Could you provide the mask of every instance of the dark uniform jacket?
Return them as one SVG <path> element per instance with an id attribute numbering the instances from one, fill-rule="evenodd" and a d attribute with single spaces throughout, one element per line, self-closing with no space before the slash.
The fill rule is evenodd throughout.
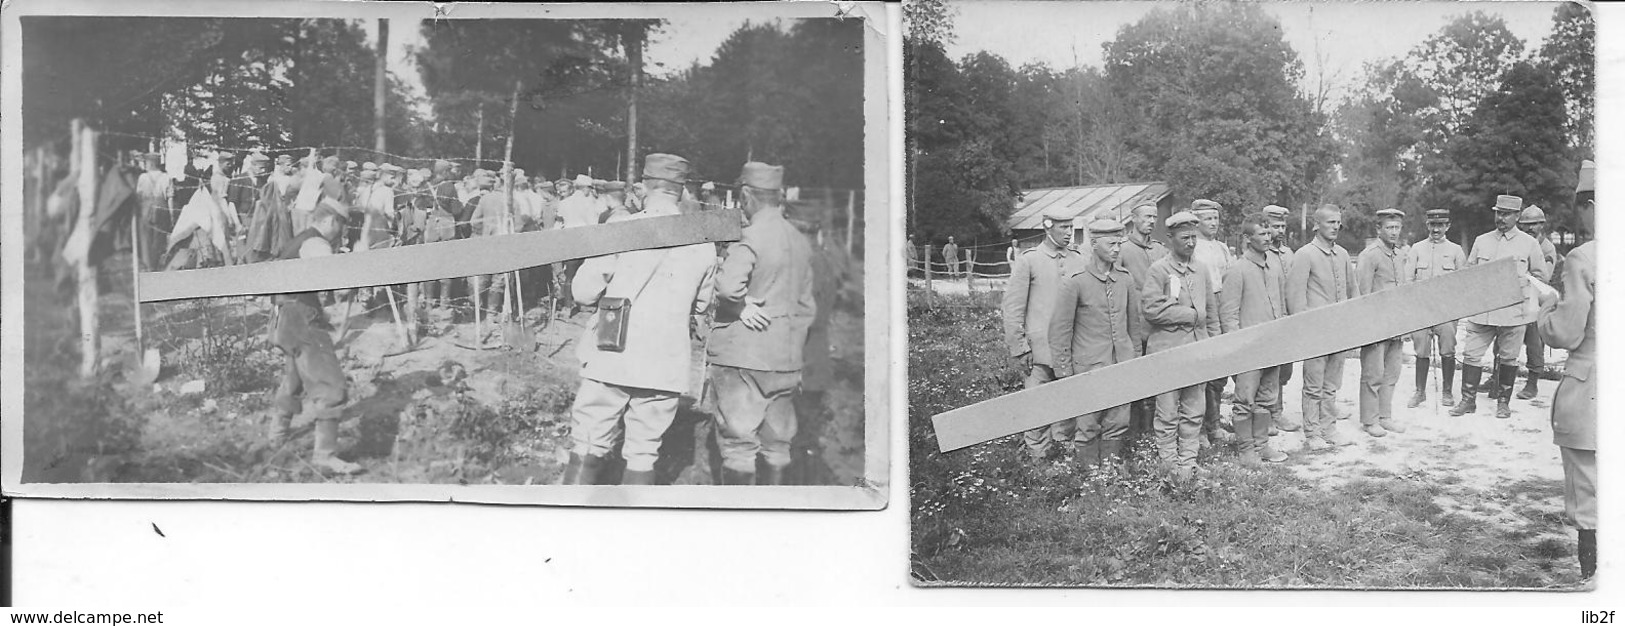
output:
<path id="1" fill-rule="evenodd" d="M 816 313 L 812 273 L 812 252 L 809 240 L 784 217 L 783 209 L 760 210 L 742 231 L 740 240 L 730 246 L 716 277 L 717 314 L 709 341 L 708 353 L 712 364 L 764 371 L 800 371 L 803 366 L 806 337 Z M 749 330 L 737 317 L 747 298 L 758 304 L 771 319 L 769 327 L 762 331 Z"/>
<path id="2" fill-rule="evenodd" d="M 1141 315 L 1139 294 L 1131 274 L 1118 263 L 1103 272 L 1091 262 L 1061 281 L 1049 324 L 1048 338 L 1054 372 L 1057 378 L 1088 372 L 1138 357 L 1141 337 L 1137 335 Z"/>
<path id="3" fill-rule="evenodd" d="M 1542 312 L 1537 323 L 1541 336 L 1549 346 L 1569 350 L 1562 380 L 1555 394 L 1552 405 L 1552 421 L 1554 441 L 1558 446 L 1584 450 L 1596 450 L 1597 414 L 1595 366 L 1597 352 L 1595 287 L 1596 279 L 1596 245 L 1594 241 L 1585 243 L 1570 252 L 1564 261 L 1563 296 L 1555 308 Z"/>

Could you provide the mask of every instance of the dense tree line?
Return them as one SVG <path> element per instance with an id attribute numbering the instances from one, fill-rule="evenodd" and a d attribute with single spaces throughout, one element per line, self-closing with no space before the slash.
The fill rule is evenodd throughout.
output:
<path id="1" fill-rule="evenodd" d="M 1215 2 L 1158 9 L 1121 29 L 1105 46 L 1103 67 L 1052 68 L 1038 63 L 1017 68 L 985 50 L 952 60 L 945 51 L 954 34 L 951 9 L 911 13 L 905 53 L 909 141 L 910 227 L 917 241 L 1004 240 L 1006 222 L 1023 189 L 1163 180 L 1179 202 L 1202 196 L 1251 211 L 1272 203 L 1295 208 L 1332 201 L 1345 207 L 1345 245 L 1361 247 L 1374 211 L 1393 206 L 1407 211 L 1418 234 L 1426 207 L 1458 210 L 1457 239 L 1489 229 L 1488 211 L 1496 195 L 1510 192 L 1547 209 L 1554 227 L 1567 223 L 1578 161 L 1591 155 L 1594 102 L 1594 25 L 1588 9 L 1574 2 L 1555 6 L 1553 31 L 1532 54 L 1499 18 L 1477 11 L 1455 19 L 1401 57 L 1371 64 L 1343 102 L 1327 102 L 1325 81 L 1311 89 L 1301 58 L 1281 36 L 1281 24 L 1257 5 Z M 1229 226 L 1239 222 L 1241 212 L 1229 212 Z"/>

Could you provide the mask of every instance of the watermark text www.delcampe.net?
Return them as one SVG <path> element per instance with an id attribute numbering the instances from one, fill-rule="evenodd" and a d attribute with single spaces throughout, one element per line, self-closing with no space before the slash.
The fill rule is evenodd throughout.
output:
<path id="1" fill-rule="evenodd" d="M 59 611 L 52 613 L 15 613 L 10 616 L 12 624 L 163 624 L 163 612 L 143 613 L 86 613 L 74 611 Z"/>

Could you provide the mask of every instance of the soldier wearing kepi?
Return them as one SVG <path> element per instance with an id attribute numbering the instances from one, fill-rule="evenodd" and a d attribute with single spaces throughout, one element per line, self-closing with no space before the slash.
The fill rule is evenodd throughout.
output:
<path id="1" fill-rule="evenodd" d="M 1197 246 L 1199 218 L 1186 210 L 1169 217 L 1166 224 L 1171 244 L 1171 254 L 1153 263 L 1148 272 L 1147 281 L 1141 285 L 1141 303 L 1151 328 L 1147 343 L 1147 353 L 1154 353 L 1193 343 L 1221 333 L 1218 299 L 1208 283 L 1209 275 L 1206 268 L 1193 257 Z M 1200 445 L 1205 382 L 1159 394 L 1156 400 L 1154 431 L 1160 460 L 1178 481 L 1190 480 L 1198 471 L 1196 461 Z"/>
<path id="2" fill-rule="evenodd" d="M 1275 231 L 1265 223 L 1262 215 L 1247 217 L 1241 225 L 1245 248 L 1242 258 L 1227 268 L 1221 293 L 1220 318 L 1223 332 L 1228 333 L 1276 320 L 1286 315 L 1285 276 L 1280 260 L 1268 251 Z M 1241 462 L 1251 465 L 1264 461 L 1278 463 L 1288 459 L 1287 455 L 1274 449 L 1269 443 L 1272 408 L 1277 405 L 1279 389 L 1276 366 L 1235 374 L 1235 399 L 1232 405 L 1232 421 Z"/>
<path id="3" fill-rule="evenodd" d="M 1056 377 L 1061 378 L 1117 364 L 1139 356 L 1140 301 L 1133 278 L 1118 261 L 1124 241 L 1122 224 L 1115 220 L 1097 220 L 1089 224 L 1092 255 L 1084 266 L 1074 270 L 1061 281 L 1048 329 L 1048 339 Z M 1129 420 L 1129 405 L 1126 404 L 1076 417 L 1071 442 L 1078 462 L 1085 467 L 1117 465 Z"/>
<path id="4" fill-rule="evenodd" d="M 1404 282 L 1417 282 L 1444 275 L 1465 266 L 1466 257 L 1461 247 L 1447 238 L 1450 227 L 1450 211 L 1446 209 L 1428 209 L 1426 215 L 1429 237 L 1412 245 L 1408 253 L 1407 271 L 1409 275 Z M 1437 343 L 1442 380 L 1441 405 L 1454 406 L 1452 390 L 1456 371 L 1456 343 L 1457 321 L 1449 321 L 1412 333 L 1412 342 L 1416 360 L 1415 391 L 1407 406 L 1413 409 L 1427 400 L 1426 387 L 1435 339 Z"/>
<path id="5" fill-rule="evenodd" d="M 1314 238 L 1295 252 L 1287 276 L 1287 301 L 1289 314 L 1296 314 L 1349 299 L 1356 295 L 1351 263 L 1347 251 L 1335 242 L 1341 229 L 1341 209 L 1328 203 L 1316 210 Z M 1353 444 L 1338 432 L 1333 404 L 1341 385 L 1344 363 L 1344 352 L 1303 360 L 1302 402 L 1304 446 L 1312 451 L 1326 450 L 1334 446 Z"/>
<path id="6" fill-rule="evenodd" d="M 1483 371 L 1490 370 L 1492 375 L 1486 384 L 1497 386 L 1498 402 L 1496 418 L 1511 418 L 1510 400 L 1517 373 L 1517 351 L 1523 344 L 1523 337 L 1527 324 L 1535 319 L 1535 311 L 1521 303 L 1468 318 L 1462 359 L 1464 364 L 1462 380 L 1461 400 L 1449 413 L 1454 417 L 1476 412 L 1476 394 Z M 1531 279 L 1546 280 L 1548 270 L 1538 243 L 1526 233 L 1515 228 L 1523 208 L 1522 200 L 1519 196 L 1501 195 L 1494 206 L 1496 229 L 1477 237 L 1467 258 L 1467 267 L 1504 258 L 1515 258 L 1519 281 L 1525 287 L 1526 297 L 1531 294 L 1528 283 Z M 1491 370 L 1483 358 L 1493 342 L 1496 347 L 1494 361 L 1497 367 Z"/>
<path id="7" fill-rule="evenodd" d="M 792 397 L 800 383 L 806 337 L 816 314 L 810 242 L 786 218 L 782 167 L 753 161 L 743 166 L 739 184 L 749 225 L 742 230 L 741 239 L 730 246 L 715 279 L 719 307 L 708 342 L 710 389 L 717 411 L 717 434 L 723 456 L 723 484 L 783 484 L 784 470 L 791 460 L 790 445 L 798 428 Z M 759 456 L 765 466 L 761 476 L 755 476 Z"/>
<path id="8" fill-rule="evenodd" d="M 1050 210 L 1043 215 L 1044 236 L 1041 242 L 1024 250 L 1016 260 L 1002 300 L 1002 311 L 1005 341 L 1011 357 L 1021 362 L 1029 370 L 1024 387 L 1033 388 L 1056 379 L 1049 337 L 1050 322 L 1062 278 L 1084 267 L 1082 255 L 1070 248 L 1072 233 L 1071 216 Z M 1057 441 L 1064 445 L 1072 440 L 1072 420 L 1063 421 L 1030 430 L 1024 434 L 1025 448 L 1033 461 L 1045 459 L 1060 451 L 1052 445 Z"/>
<path id="9" fill-rule="evenodd" d="M 346 379 L 335 351 L 331 328 L 316 291 L 274 295 L 275 309 L 269 331 L 271 343 L 284 353 L 285 365 L 282 379 L 273 401 L 273 410 L 268 435 L 272 444 L 280 443 L 286 437 L 294 415 L 300 412 L 314 424 L 314 446 L 311 464 L 320 469 L 344 475 L 361 471 L 360 466 L 337 457 L 338 426 L 346 398 Z M 324 199 L 313 213 L 309 226 L 285 245 L 276 256 L 278 260 L 314 258 L 333 255 L 335 241 L 343 234 L 345 210 L 330 199 Z"/>
<path id="10" fill-rule="evenodd" d="M 1531 205 L 1523 210 L 1519 218 L 1518 227 L 1536 240 L 1539 245 L 1548 270 L 1548 284 L 1556 282 L 1561 275 L 1558 270 L 1559 260 L 1554 244 L 1545 236 L 1546 218 L 1544 212 L 1540 207 Z M 1526 384 L 1516 395 L 1517 399 L 1528 400 L 1534 398 L 1538 393 L 1538 381 L 1545 370 L 1544 354 L 1545 344 L 1533 321 L 1526 327 L 1524 343 L 1527 371 Z"/>
<path id="11" fill-rule="evenodd" d="M 1262 209 L 1263 216 L 1272 233 L 1272 237 L 1266 250 L 1267 254 L 1281 269 L 1284 289 L 1285 278 L 1290 272 L 1293 251 L 1286 245 L 1287 219 L 1290 214 L 1289 209 L 1276 205 L 1268 205 Z M 1285 363 L 1276 367 L 1276 392 L 1273 403 L 1269 407 L 1271 418 L 1271 435 L 1275 434 L 1275 430 L 1290 432 L 1299 430 L 1301 422 L 1284 414 L 1284 388 L 1292 375 L 1294 363 Z"/>
<path id="12" fill-rule="evenodd" d="M 619 443 L 625 464 L 622 485 L 655 485 L 654 465 L 663 435 L 675 419 L 681 393 L 691 388 L 692 355 L 689 316 L 709 309 L 716 249 L 709 242 L 672 248 L 639 250 L 586 259 L 573 279 L 572 292 L 580 304 L 598 306 L 578 344 L 577 355 L 582 365 L 580 385 L 571 410 L 573 449 L 562 480 L 566 484 L 607 484 L 606 457 Z M 649 154 L 642 174 L 651 191 L 643 216 L 677 215 L 682 186 L 690 167 L 684 158 L 667 154 Z M 605 345 L 601 325 L 616 323 L 615 315 L 621 315 L 622 339 Z"/>
<path id="13" fill-rule="evenodd" d="M 1389 432 L 1401 433 L 1407 430 L 1394 419 L 1393 398 L 1403 361 L 1403 336 L 1398 336 L 1361 347 L 1359 409 L 1362 428 L 1371 437 L 1383 437 Z M 1391 208 L 1377 211 L 1377 241 L 1363 249 L 1356 264 L 1355 283 L 1359 295 L 1367 295 L 1396 287 L 1400 284 L 1403 261 L 1397 249 L 1404 218 L 1404 212 Z"/>
<path id="14" fill-rule="evenodd" d="M 1546 343 L 1569 351 L 1563 377 L 1553 398 L 1551 416 L 1554 441 L 1560 448 L 1565 478 L 1564 491 L 1565 514 L 1578 529 L 1578 556 L 1582 577 L 1591 578 L 1596 568 L 1596 530 L 1598 521 L 1596 448 L 1597 440 L 1597 380 L 1594 370 L 1597 356 L 1595 287 L 1597 270 L 1597 250 L 1595 240 L 1579 245 L 1565 257 L 1562 299 L 1553 305 L 1551 290 L 1542 290 L 1543 310 L 1539 315 L 1538 328 Z M 1576 207 L 1582 226 L 1594 232 L 1594 203 L 1595 165 L 1590 161 L 1583 161 L 1577 189 Z"/>

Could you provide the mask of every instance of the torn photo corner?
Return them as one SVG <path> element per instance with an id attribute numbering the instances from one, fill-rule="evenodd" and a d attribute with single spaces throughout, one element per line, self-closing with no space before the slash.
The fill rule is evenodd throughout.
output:
<path id="1" fill-rule="evenodd" d="M 4 493 L 27 498 L 401 501 L 686 508 L 881 509 L 888 503 L 891 353 L 892 134 L 887 121 L 899 96 L 889 63 L 896 10 L 882 3 L 532 4 L 291 2 L 190 4 L 86 1 L 9 3 L 0 23 L 4 205 L 0 218 L 4 359 L 2 430 Z"/>

